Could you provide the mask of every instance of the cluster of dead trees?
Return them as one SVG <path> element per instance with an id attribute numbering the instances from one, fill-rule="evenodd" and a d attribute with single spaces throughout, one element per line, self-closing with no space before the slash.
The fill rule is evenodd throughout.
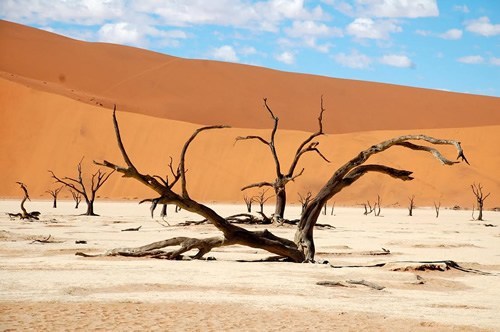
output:
<path id="1" fill-rule="evenodd" d="M 201 258 L 215 247 L 239 245 L 262 249 L 292 262 L 307 262 L 314 261 L 315 255 L 314 229 L 321 211 L 326 212 L 327 201 L 368 173 L 381 173 L 403 181 L 409 181 L 413 179 L 411 171 L 367 162 L 371 157 L 396 146 L 411 150 L 427 152 L 436 158 L 441 164 L 450 166 L 463 161 L 468 164 L 460 143 L 454 140 L 440 139 L 424 135 L 404 135 L 381 142 L 361 151 L 335 171 L 315 196 L 310 193 L 299 197 L 302 205 L 302 214 L 297 223 L 294 239 L 288 239 L 277 236 L 266 230 L 248 230 L 219 215 L 216 211 L 192 198 L 189 193 L 186 160 L 190 145 L 201 135 L 209 131 L 227 128 L 223 125 L 208 126 L 197 129 L 185 143 L 182 149 L 177 167 L 173 167 L 171 158 L 169 166 L 172 178 L 147 174 L 137 168 L 128 154 L 119 127 L 115 105 L 112 116 L 117 145 L 123 159 L 124 166 L 106 160 L 93 163 L 111 169 L 108 173 L 100 169 L 91 176 L 90 185 L 85 185 L 82 174 L 82 160 L 77 167 L 77 177 L 60 177 L 50 171 L 55 182 L 69 189 L 82 197 L 87 204 L 87 215 L 95 215 L 93 205 L 96 197 L 96 193 L 115 171 L 125 177 L 139 182 L 156 192 L 158 196 L 143 200 L 151 203 L 151 214 L 159 203 L 163 206 L 162 214 L 166 215 L 166 204 L 172 204 L 179 208 L 199 215 L 204 218 L 220 231 L 221 235 L 202 239 L 183 237 L 178 237 L 156 242 L 138 248 L 118 248 L 108 251 L 105 255 L 144 256 L 177 259 L 187 252 L 194 249 L 199 250 L 192 258 Z M 267 200 L 274 196 L 276 201 L 272 222 L 283 222 L 287 198 L 286 186 L 304 173 L 304 168 L 297 172 L 299 161 L 306 154 L 313 152 L 326 162 L 330 161 L 318 150 L 319 142 L 315 140 L 323 134 L 323 115 L 325 111 L 322 98 L 318 120 L 318 130 L 299 144 L 289 167 L 284 172 L 275 144 L 279 120 L 272 110 L 266 98 L 264 100 L 264 109 L 271 117 L 274 123 L 269 138 L 253 135 L 236 137 L 236 142 L 254 140 L 268 148 L 275 163 L 275 177 L 273 181 L 265 181 L 244 186 L 242 192 L 252 188 L 262 188 L 261 194 L 249 197 L 245 195 L 245 202 L 250 213 L 252 203 L 257 202 L 263 213 L 263 207 Z M 451 145 L 457 150 L 457 161 L 449 160 L 434 146 Z M 379 195 L 373 206 L 369 202 L 365 207 L 366 213 L 373 212 L 379 217 L 381 209 L 381 200 Z M 482 209 L 479 199 L 483 202 L 489 195 L 483 195 L 481 186 L 472 188 L 478 200 L 478 206 Z M 410 200 L 409 212 L 411 216 L 414 205 L 414 195 Z M 266 188 L 272 189 L 275 195 L 268 195 Z M 170 251 L 164 250 L 168 247 L 176 247 Z M 417 144 L 424 141 L 427 145 Z M 55 190 L 53 197 L 58 196 Z"/>
<path id="2" fill-rule="evenodd" d="M 57 198 L 61 191 L 65 188 L 69 189 L 75 202 L 75 209 L 78 209 L 82 196 L 88 206 L 84 215 L 91 216 L 98 216 L 94 211 L 94 203 L 97 196 L 96 193 L 107 181 L 114 171 L 107 173 L 99 169 L 91 175 L 90 184 L 85 182 L 82 169 L 83 157 L 77 165 L 77 177 L 58 177 L 54 172 L 49 171 L 56 183 L 61 185 L 60 187 L 46 191 L 53 199 L 53 208 L 57 208 Z M 33 220 L 38 220 L 39 218 L 40 212 L 34 212 L 28 213 L 25 208 L 24 205 L 27 200 L 30 200 L 27 187 L 23 182 L 17 182 L 21 187 L 24 193 L 24 197 L 21 203 L 21 213 L 7 213 L 12 218 L 20 217 L 20 219 Z"/>
<path id="3" fill-rule="evenodd" d="M 385 174 L 399 180 L 408 181 L 413 179 L 411 171 L 399 169 L 384 165 L 366 163 L 371 156 L 384 152 L 392 147 L 397 146 L 409 149 L 428 152 L 445 165 L 453 165 L 466 160 L 460 142 L 452 140 L 434 138 L 426 135 L 404 135 L 378 143 L 360 152 L 335 171 L 315 196 L 310 198 L 297 225 L 294 239 L 288 239 L 277 236 L 266 230 L 249 230 L 232 223 L 207 206 L 193 199 L 189 193 L 188 179 L 186 175 L 186 157 L 190 146 L 198 136 L 212 130 L 219 130 L 228 127 L 220 125 L 203 127 L 196 130 L 183 146 L 177 167 L 174 172 L 175 181 L 170 182 L 157 175 L 150 175 L 139 170 L 135 165 L 126 150 L 118 123 L 115 105 L 113 112 L 113 121 L 118 148 L 124 161 L 124 166 L 106 160 L 95 163 L 122 174 L 124 177 L 136 180 L 156 192 L 158 196 L 150 200 L 156 204 L 174 204 L 185 210 L 198 214 L 207 220 L 222 233 L 218 236 L 200 239 L 196 238 L 178 237 L 156 242 L 138 248 L 118 248 L 108 251 L 105 255 L 150 256 L 177 259 L 190 250 L 198 249 L 193 258 L 201 258 L 214 248 L 236 244 L 265 250 L 293 262 L 303 262 L 314 261 L 315 254 L 314 229 L 321 211 L 330 199 L 366 174 L 374 172 Z M 313 140 L 323 134 L 322 118 L 325 110 L 322 101 L 318 119 L 319 129 L 300 144 L 287 172 L 283 172 L 275 144 L 275 137 L 279 119 L 273 112 L 266 99 L 264 99 L 265 110 L 271 115 L 274 125 L 269 139 L 259 136 L 238 137 L 235 141 L 254 140 L 268 147 L 274 160 L 276 168 L 276 179 L 272 182 L 263 182 L 247 185 L 243 189 L 268 187 L 273 189 L 276 197 L 275 216 L 283 218 L 286 204 L 286 184 L 294 180 L 303 173 L 303 169 L 297 173 L 296 168 L 301 157 L 308 152 L 314 152 L 327 162 L 327 160 L 318 149 L 318 143 Z M 446 159 L 434 145 L 450 145 L 456 148 L 460 162 Z M 417 142 L 427 142 L 430 146 L 417 144 Z M 176 247 L 170 251 L 163 249 L 172 246 Z M 175 190 L 174 185 L 178 185 L 179 189 Z"/>

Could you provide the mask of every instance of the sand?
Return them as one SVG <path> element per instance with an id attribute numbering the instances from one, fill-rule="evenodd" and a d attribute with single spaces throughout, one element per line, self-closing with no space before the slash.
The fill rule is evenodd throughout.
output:
<path id="1" fill-rule="evenodd" d="M 414 171 L 415 180 L 405 183 L 370 174 L 334 198 L 337 204 L 356 205 L 381 196 L 383 204 L 404 207 L 413 194 L 417 205 L 428 206 L 440 201 L 443 206 L 473 207 L 474 199 L 469 185 L 480 182 L 491 195 L 485 202 L 486 208 L 500 207 L 500 145 L 500 98 L 462 94 L 284 72 L 251 66 L 210 61 L 183 59 L 135 48 L 109 44 L 83 42 L 6 21 L 0 21 L 0 49 L 10 50 L 0 53 L 0 198 L 18 198 L 21 192 L 16 182 L 21 181 L 27 185 L 32 198 L 48 198 L 47 190 L 57 189 L 47 171 L 51 170 L 60 176 L 75 176 L 77 163 L 85 156 L 83 167 L 88 179 L 97 169 L 91 161 L 109 160 L 121 163 L 114 137 L 110 109 L 117 103 L 125 143 L 132 158 L 143 172 L 165 176 L 170 155 L 176 164 L 184 141 L 201 124 L 226 124 L 233 128 L 217 132 L 205 133 L 193 144 L 188 154 L 190 191 L 199 201 L 241 203 L 243 198 L 242 187 L 254 182 L 275 180 L 274 164 L 268 148 L 257 142 L 234 142 L 238 135 L 259 135 L 268 139 L 272 122 L 262 105 L 262 98 L 266 97 L 281 122 L 275 144 L 284 170 L 288 167 L 298 146 L 317 126 L 320 96 L 325 98 L 324 130 L 327 135 L 318 139 L 320 149 L 331 162 L 327 163 L 311 153 L 300 160 L 297 171 L 304 167 L 304 174 L 288 187 L 289 202 L 297 202 L 299 194 L 316 193 L 337 168 L 373 144 L 404 134 L 424 134 L 461 141 L 471 165 L 442 166 L 429 155 L 397 149 L 372 160 L 390 166 Z M 150 197 L 151 191 L 138 184 L 115 176 L 98 193 L 102 198 L 129 199 Z M 453 160 L 457 153 L 452 149 L 444 149 L 447 156 Z M 61 198 L 71 198 L 69 191 L 63 191 Z M 250 196 L 258 194 L 256 190 L 246 193 Z"/>
<path id="2" fill-rule="evenodd" d="M 200 218 L 183 211 L 176 213 L 169 207 L 168 226 L 158 217 L 148 218 L 148 207 L 129 202 L 96 202 L 96 211 L 101 217 L 78 216 L 72 201 L 60 201 L 58 209 L 52 209 L 50 201 L 27 202 L 27 209 L 42 211 L 41 221 L 25 222 L 10 219 L 3 213 L 19 211 L 19 201 L 5 200 L 0 202 L 0 329 L 5 330 L 106 330 L 253 331 L 306 330 L 329 331 L 334 330 L 349 331 L 366 330 L 455 331 L 496 330 L 500 324 L 500 285 L 499 232 L 497 227 L 485 227 L 485 222 L 498 227 L 500 216 L 498 212 L 485 211 L 486 222 L 471 221 L 470 211 L 442 210 L 437 220 L 431 208 L 417 208 L 411 218 L 404 209 L 382 208 L 382 217 L 363 216 L 361 208 L 336 207 L 333 214 L 321 215 L 318 222 L 332 224 L 336 229 L 319 229 L 315 231 L 317 258 L 330 264 L 301 264 L 269 262 L 238 262 L 262 259 L 270 255 L 263 251 L 239 246 L 220 248 L 206 255 L 217 259 L 212 261 L 172 261 L 149 259 L 109 257 L 86 258 L 75 256 L 74 252 L 102 253 L 115 247 L 136 246 L 178 235 L 204 237 L 218 233 L 211 225 L 180 227 L 177 223 Z M 419 271 L 414 268 L 423 265 L 414 261 L 453 260 L 471 272 L 453 269 L 442 271 Z M 242 205 L 213 205 L 222 216 L 244 211 Z M 267 226 L 276 235 L 293 238 L 294 228 Z M 385 288 L 379 291 L 363 285 L 345 284 L 350 280 L 365 280 Z M 345 287 L 324 287 L 317 282 L 341 282 Z M 289 207 L 287 217 L 298 217 L 299 207 Z M 121 232 L 126 228 L 142 226 L 138 232 Z M 344 267 L 354 265 L 365 266 L 386 263 L 383 267 Z M 35 241 L 46 239 L 50 235 L 51 244 Z M 387 255 L 379 255 L 383 248 L 391 252 Z M 85 240 L 88 244 L 75 244 L 76 240 Z M 264 226 L 247 226 L 251 229 L 262 229 Z M 273 206 L 266 206 L 267 213 Z"/>

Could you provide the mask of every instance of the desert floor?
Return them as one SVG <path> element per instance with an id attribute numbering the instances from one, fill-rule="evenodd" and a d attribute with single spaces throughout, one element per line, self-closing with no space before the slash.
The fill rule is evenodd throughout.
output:
<path id="1" fill-rule="evenodd" d="M 0 330 L 77 330 L 246 331 L 324 331 L 341 330 L 422 331 L 499 330 L 500 324 L 500 228 L 496 227 L 500 222 L 500 212 L 485 211 L 486 222 L 471 221 L 471 211 L 455 211 L 442 208 L 438 219 L 433 208 L 417 208 L 411 218 L 405 209 L 382 209 L 382 217 L 364 216 L 362 208 L 335 207 L 335 215 L 321 215 L 319 223 L 334 225 L 335 229 L 319 229 L 315 231 L 317 253 L 316 258 L 325 264 L 299 264 L 276 262 L 247 262 L 268 257 L 268 253 L 251 248 L 236 246 L 217 249 L 207 255 L 216 260 L 190 261 L 171 261 L 142 258 L 107 257 L 86 258 L 75 256 L 75 252 L 98 253 L 117 247 L 133 247 L 176 236 L 208 237 L 219 233 L 211 225 L 177 226 L 181 221 L 201 219 L 184 211 L 177 213 L 169 206 L 167 225 L 157 216 L 149 218 L 149 207 L 130 202 L 96 202 L 96 211 L 101 217 L 78 216 L 84 209 L 75 210 L 72 201 L 60 201 L 56 210 L 49 201 L 27 202 L 26 209 L 42 211 L 41 221 L 29 222 L 9 219 L 6 212 L 20 212 L 19 200 L 2 200 L 0 206 Z M 242 205 L 213 205 L 223 215 L 245 212 Z M 266 226 L 275 234 L 293 239 L 294 227 Z M 442 263 L 427 264 L 421 262 L 453 260 L 465 269 L 446 268 Z M 288 208 L 287 218 L 298 218 L 299 206 Z M 380 289 L 348 282 L 362 280 L 386 288 Z M 317 282 L 338 282 L 338 286 L 326 287 Z M 123 232 L 122 229 L 140 227 L 139 231 Z M 381 267 L 366 267 L 380 263 L 388 263 Z M 425 269 L 425 267 L 443 268 L 445 271 Z M 245 226 L 251 229 L 261 229 L 265 226 Z M 271 206 L 266 206 L 266 212 L 271 213 Z M 83 239 L 87 244 L 75 244 Z"/>

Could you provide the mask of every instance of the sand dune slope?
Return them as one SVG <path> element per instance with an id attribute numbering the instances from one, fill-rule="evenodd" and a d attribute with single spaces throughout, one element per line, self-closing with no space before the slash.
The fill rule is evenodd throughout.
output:
<path id="1" fill-rule="evenodd" d="M 262 98 L 267 96 L 275 112 L 280 116 L 282 129 L 314 131 L 316 123 L 305 120 L 318 115 L 321 94 L 330 113 L 325 118 L 325 130 L 329 133 L 344 133 L 377 130 L 446 128 L 500 125 L 500 98 L 460 94 L 431 90 L 283 72 L 252 66 L 208 61 L 183 59 L 129 47 L 108 44 L 81 42 L 39 30 L 0 20 L 0 49 L 8 51 L 0 52 L 0 70 L 6 78 L 60 94 L 94 105 L 103 105 L 109 108 L 116 102 L 122 110 L 199 124 L 218 123 L 243 128 L 268 128 L 271 124 L 268 116 L 262 109 Z"/>
<path id="2" fill-rule="evenodd" d="M 18 197 L 22 194 L 15 181 L 25 181 L 34 197 L 50 197 L 44 191 L 55 187 L 47 171 L 52 170 L 60 175 L 76 176 L 76 163 L 85 155 L 84 172 L 96 171 L 90 161 L 105 159 L 121 163 L 114 137 L 110 110 L 78 102 L 60 95 L 43 92 L 6 80 L 0 80 L 0 103 L 3 107 L 0 116 L 0 131 L 2 135 L 0 142 L 0 197 Z M 478 128 L 437 129 L 402 131 L 382 131 L 335 135 L 330 135 L 320 138 L 322 151 L 332 161 L 329 165 L 314 155 L 306 156 L 299 166 L 306 169 L 303 176 L 290 186 L 290 202 L 297 202 L 297 192 L 317 191 L 338 166 L 355 156 L 358 151 L 387 138 L 406 133 L 425 133 L 434 136 L 461 140 L 472 165 L 441 166 L 432 156 L 419 152 L 407 152 L 398 148 L 372 160 L 383 162 L 391 166 L 413 170 L 416 180 L 409 182 L 401 182 L 381 176 L 367 176 L 335 198 L 338 204 L 354 204 L 374 199 L 380 193 L 384 205 L 399 204 L 406 207 L 408 196 L 415 194 L 417 205 L 432 205 L 434 200 L 441 200 L 443 204 L 471 207 L 473 200 L 469 187 L 472 182 L 481 182 L 492 194 L 487 203 L 488 207 L 499 206 L 500 182 L 497 175 L 500 164 L 500 151 L 497 143 L 500 126 L 487 126 Z M 254 181 L 273 180 L 274 168 L 270 154 L 265 146 L 256 142 L 234 142 L 235 136 L 256 134 L 268 137 L 270 131 L 234 128 L 203 133 L 193 144 L 188 154 L 188 186 L 193 197 L 206 201 L 240 201 L 243 195 L 240 191 L 241 187 Z M 183 142 L 198 125 L 124 112 L 120 112 L 119 117 L 126 146 L 140 170 L 151 174 L 166 175 L 170 155 L 176 163 Z M 99 193 L 102 197 L 117 198 L 149 198 L 153 193 L 133 181 L 115 176 Z M 296 147 L 308 134 L 304 132 L 283 130 L 277 136 L 278 149 L 284 167 L 288 167 Z M 455 150 L 445 149 L 451 159 L 455 157 Z M 71 197 L 66 191 L 62 196 Z"/>

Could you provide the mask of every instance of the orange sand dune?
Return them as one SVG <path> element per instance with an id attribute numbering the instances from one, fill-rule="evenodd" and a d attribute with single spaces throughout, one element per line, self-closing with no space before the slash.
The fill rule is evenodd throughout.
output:
<path id="1" fill-rule="evenodd" d="M 50 197 L 44 191 L 55 187 L 47 171 L 50 169 L 62 176 L 76 176 L 76 163 L 85 155 L 84 171 L 96 170 L 90 161 L 104 159 L 123 164 L 115 142 L 110 110 L 80 102 L 56 94 L 40 91 L 0 78 L 0 130 L 2 134 L 0 142 L 0 197 L 21 197 L 21 191 L 15 181 L 22 181 L 26 183 L 33 197 Z M 486 202 L 487 207 L 500 206 L 500 182 L 498 176 L 500 165 L 500 148 L 498 144 L 500 125 L 471 128 L 383 131 L 330 135 L 320 138 L 322 152 L 332 161 L 329 165 L 313 154 L 304 157 L 299 167 L 305 167 L 305 174 L 290 185 L 289 202 L 297 202 L 297 192 L 317 191 L 337 167 L 356 155 L 358 151 L 387 138 L 406 133 L 424 133 L 435 136 L 460 140 L 472 165 L 442 166 L 431 156 L 422 152 L 408 152 L 398 148 L 373 159 L 391 166 L 413 170 L 416 180 L 409 182 L 401 182 L 382 176 L 368 175 L 334 198 L 338 204 L 355 204 L 374 199 L 380 193 L 383 206 L 395 205 L 406 206 L 409 196 L 415 194 L 417 206 L 430 205 L 439 199 L 444 205 L 472 206 L 473 198 L 469 187 L 472 182 L 481 182 L 491 195 Z M 272 181 L 274 169 L 269 151 L 264 145 L 250 141 L 234 143 L 235 136 L 256 134 L 268 137 L 269 130 L 232 128 L 203 133 L 193 144 L 188 154 L 188 186 L 192 197 L 205 201 L 241 201 L 243 195 L 239 189 L 248 183 L 265 180 Z M 139 169 L 150 174 L 166 175 L 170 155 L 177 161 L 183 142 L 198 125 L 124 112 L 118 113 L 125 145 Z M 133 199 L 155 196 L 148 189 L 130 179 L 123 179 L 116 175 L 99 192 L 101 197 Z M 304 132 L 284 130 L 277 135 L 277 149 L 282 158 L 283 166 L 287 167 L 297 146 L 308 134 Z M 454 149 L 445 149 L 450 159 L 455 157 Z M 62 196 L 71 197 L 67 190 Z M 314 118 L 303 121 L 315 123 Z"/>
<path id="2" fill-rule="evenodd" d="M 320 105 L 320 96 L 323 95 L 328 112 L 325 116 L 325 130 L 329 133 L 343 133 L 378 130 L 448 128 L 500 125 L 500 99 L 496 98 L 357 81 L 283 72 L 258 67 L 212 61 L 189 60 L 129 47 L 108 44 L 77 41 L 47 32 L 0 20 L 0 64 L 0 70 L 5 78 L 64 95 L 83 102 L 109 107 L 116 102 L 122 110 L 198 124 L 217 123 L 243 128 L 268 128 L 272 123 L 262 108 L 262 97 L 268 97 L 272 108 L 281 120 L 281 128 L 310 131 L 316 130 L 316 122 L 310 120 L 316 118 Z"/>

